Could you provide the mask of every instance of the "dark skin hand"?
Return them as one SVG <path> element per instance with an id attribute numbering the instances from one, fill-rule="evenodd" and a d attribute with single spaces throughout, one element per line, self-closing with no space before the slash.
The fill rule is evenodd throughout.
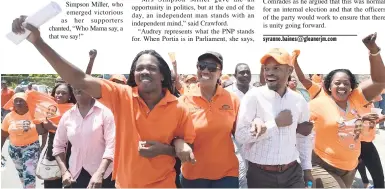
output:
<path id="1" fill-rule="evenodd" d="M 312 131 L 313 127 L 313 123 L 311 122 L 305 122 L 298 124 L 297 129 L 297 131 L 296 132 L 304 136 L 308 136 Z"/>

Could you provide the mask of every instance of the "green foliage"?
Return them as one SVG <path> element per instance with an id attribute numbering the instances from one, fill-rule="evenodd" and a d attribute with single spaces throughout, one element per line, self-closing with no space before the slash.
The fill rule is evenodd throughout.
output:
<path id="1" fill-rule="evenodd" d="M 14 88 L 18 85 L 21 84 L 27 84 L 30 82 L 32 82 L 39 85 L 46 85 L 51 88 L 54 87 L 55 81 L 55 79 L 59 76 L 56 74 L 1 74 L 1 80 L 6 80 L 9 87 Z"/>

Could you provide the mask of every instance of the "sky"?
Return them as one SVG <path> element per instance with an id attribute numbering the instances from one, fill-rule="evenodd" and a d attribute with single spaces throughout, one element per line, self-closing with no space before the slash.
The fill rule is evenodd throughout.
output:
<path id="1" fill-rule="evenodd" d="M 251 12 L 256 12 L 255 19 L 229 19 L 229 24 L 233 27 L 246 28 L 255 28 L 254 43 L 210 43 L 164 42 L 160 43 L 150 42 L 130 42 L 133 35 L 140 36 L 137 27 L 130 27 L 133 13 L 129 6 L 140 4 L 139 0 L 125 1 L 121 10 L 125 9 L 123 19 L 124 32 L 87 32 L 78 40 L 49 39 L 49 27 L 53 25 L 60 26 L 66 26 L 60 23 L 62 18 L 66 18 L 72 22 L 73 18 L 65 15 L 67 10 L 74 10 L 65 7 L 65 1 L 59 1 L 62 10 L 60 14 L 40 27 L 43 39 L 59 54 L 73 64 L 85 70 L 88 63 L 88 53 L 90 49 L 98 49 L 98 54 L 94 66 L 93 73 L 97 74 L 106 73 L 128 73 L 133 59 L 138 52 L 147 49 L 153 49 L 159 52 L 166 61 L 170 62 L 167 52 L 176 52 L 179 73 L 186 74 L 196 73 L 197 56 L 206 51 L 216 51 L 222 53 L 224 60 L 224 68 L 223 73 L 233 73 L 236 63 L 248 63 L 251 68 L 253 74 L 258 74 L 260 69 L 260 58 L 271 48 L 284 48 L 290 53 L 296 49 L 302 50 L 298 60 L 301 67 L 305 73 L 327 73 L 333 69 L 342 68 L 349 68 L 354 74 L 368 74 L 370 70 L 368 56 L 368 51 L 361 41 L 363 37 L 371 33 L 378 32 L 377 44 L 381 47 L 385 42 L 385 32 L 380 27 L 379 21 L 326 21 L 326 29 L 304 29 L 286 30 L 261 28 L 263 23 L 279 23 L 280 21 L 263 20 L 263 15 L 271 15 L 272 13 L 263 13 L 262 7 L 273 7 L 269 5 L 264 5 L 262 0 L 254 3 L 257 10 Z M 0 30 L 0 48 L 1 52 L 0 61 L 0 73 L 7 74 L 56 73 L 47 62 L 29 42 L 25 41 L 18 45 L 14 44 L 4 36 L 11 31 L 12 20 L 23 14 L 29 16 L 46 5 L 51 1 L 43 0 L 36 1 L 24 0 L 7 0 L 2 3 L 0 21 L 1 25 Z M 305 43 L 283 42 L 266 43 L 262 41 L 262 34 L 299 34 L 303 35 L 332 34 L 357 34 L 357 37 L 338 37 L 338 42 L 309 42 Z M 350 15 L 361 15 L 361 13 L 342 13 L 337 16 Z M 278 16 L 285 14 L 294 16 L 294 13 L 273 13 Z M 318 13 L 315 15 L 325 15 L 328 13 Z M 309 21 L 306 23 L 315 23 L 318 21 Z M 352 8 L 356 5 L 345 5 Z M 88 18 L 84 17 L 88 25 Z M 310 15 L 306 12 L 301 15 Z M 70 34 L 77 35 L 74 31 Z M 368 7 L 362 4 L 362 8 Z M 293 7 L 300 5 L 289 5 Z M 79 0 L 78 3 L 86 0 Z M 329 7 L 334 5 L 325 5 Z"/>

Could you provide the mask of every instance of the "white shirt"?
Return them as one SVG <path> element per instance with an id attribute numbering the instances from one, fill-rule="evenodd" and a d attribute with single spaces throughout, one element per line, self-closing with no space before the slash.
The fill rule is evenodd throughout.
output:
<path id="1" fill-rule="evenodd" d="M 235 152 L 239 162 L 239 181 L 240 188 L 247 188 L 247 180 L 246 176 L 247 172 L 247 163 L 243 155 L 242 149 L 242 145 L 240 145 L 237 141 L 233 139 L 235 150 Z M 234 82 L 231 86 L 224 88 L 228 91 L 236 94 L 241 101 L 245 94 L 241 91 L 238 88 L 236 82 Z M 249 91 L 250 90 L 255 86 L 250 85 L 249 87 Z"/>
<path id="2" fill-rule="evenodd" d="M 302 170 L 312 169 L 311 158 L 313 145 L 312 144 L 311 136 L 304 136 L 296 133 L 297 125 L 306 121 L 309 121 L 310 113 L 308 105 L 304 98 L 300 94 L 288 89 L 283 98 L 277 93 L 266 86 L 253 88 L 246 93 L 241 102 L 239 111 L 235 136 L 238 143 L 242 144 L 242 149 L 245 159 L 256 164 L 267 165 L 280 165 L 287 164 L 300 158 Z M 287 127 L 276 127 L 275 118 L 279 113 L 285 109 L 290 110 L 293 117 L 293 124 Z M 264 121 L 268 131 L 258 137 L 252 136 L 250 132 L 251 124 L 255 118 L 259 118 Z"/>
<path id="3" fill-rule="evenodd" d="M 245 94 L 241 91 L 238 89 L 237 84 L 235 81 L 233 84 L 225 88 L 227 91 L 235 93 L 239 98 L 241 101 L 242 99 L 243 98 Z M 255 87 L 253 85 L 249 85 L 249 90 L 253 88 Z"/>

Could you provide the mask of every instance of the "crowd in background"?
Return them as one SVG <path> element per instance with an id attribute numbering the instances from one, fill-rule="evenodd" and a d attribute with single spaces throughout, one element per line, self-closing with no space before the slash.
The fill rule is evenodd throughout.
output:
<path id="1" fill-rule="evenodd" d="M 8 152 L 15 165 L 24 188 L 34 188 L 36 177 L 43 178 L 45 188 L 71 187 L 76 188 L 134 188 L 303 188 L 307 187 L 324 188 L 350 188 L 357 170 L 362 174 L 364 183 L 370 187 L 361 170 L 368 169 L 372 176 L 375 188 L 384 188 L 384 176 L 379 155 L 373 142 L 376 132 L 376 125 L 385 121 L 384 108 L 380 109 L 385 91 L 385 67 L 380 54 L 381 50 L 376 43 L 376 34 L 369 35 L 362 40 L 369 52 L 370 79 L 359 83 L 349 69 L 336 69 L 325 75 L 315 74 L 306 78 L 298 64 L 299 49 L 290 54 L 285 49 L 273 48 L 262 57 L 259 83 L 251 83 L 252 71 L 246 63 L 239 63 L 234 68 L 234 80 L 228 75 L 221 74 L 225 63 L 223 57 L 219 52 L 205 52 L 197 58 L 196 75 L 179 76 L 175 57 L 170 55 L 173 69 L 155 50 L 140 51 L 134 59 L 127 79 L 124 75 L 113 75 L 109 80 L 92 77 L 91 72 L 98 51 L 91 49 L 89 65 L 85 71 L 70 63 L 57 53 L 41 38 L 38 29 L 28 24 L 22 25 L 26 17 L 19 17 L 13 23 L 12 28 L 14 33 L 24 33 L 24 27 L 31 31 L 28 39 L 60 76 L 47 101 L 54 100 L 61 115 L 53 118 L 47 114 L 46 120 L 36 122 L 30 112 L 37 102 L 29 99 L 40 92 L 30 91 L 14 93 L 5 87 L 1 90 L 10 98 L 3 107 L 5 116 L 2 122 L 2 147 L 9 136 Z M 298 81 L 305 87 L 306 93 L 297 89 Z M 58 173 L 45 169 L 49 163 Z M 39 142 L 40 134 L 44 140 Z"/>

